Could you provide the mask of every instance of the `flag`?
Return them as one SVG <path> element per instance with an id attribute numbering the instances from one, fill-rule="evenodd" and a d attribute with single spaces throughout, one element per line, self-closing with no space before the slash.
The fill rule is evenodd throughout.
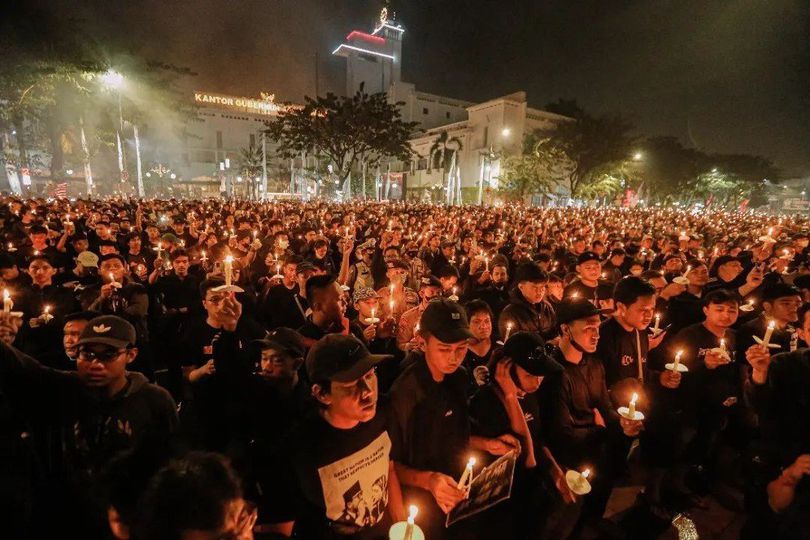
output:
<path id="1" fill-rule="evenodd" d="M 56 198 L 67 198 L 67 183 L 65 182 L 63 183 L 59 183 L 54 186 L 51 191 L 51 195 Z"/>

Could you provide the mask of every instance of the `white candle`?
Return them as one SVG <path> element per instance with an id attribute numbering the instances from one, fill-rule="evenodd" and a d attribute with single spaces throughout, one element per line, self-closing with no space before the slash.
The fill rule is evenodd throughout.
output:
<path id="1" fill-rule="evenodd" d="M 508 339 L 512 329 L 513 324 L 512 322 L 508 322 L 506 326 L 506 333 L 504 337 L 504 341 L 505 343 Z"/>
<path id="2" fill-rule="evenodd" d="M 389 311 L 392 316 L 394 315 L 395 302 L 392 298 L 389 302 Z"/>
<path id="3" fill-rule="evenodd" d="M 10 313 L 11 310 L 13 306 L 13 303 L 10 297 L 9 291 L 5 288 L 3 291 L 3 296 L 4 308 L 3 306 L 4 313 Z"/>
<path id="4" fill-rule="evenodd" d="M 488 271 L 488 257 L 485 257 L 485 271 Z"/>
<path id="5" fill-rule="evenodd" d="M 653 334 L 657 334 L 659 330 L 660 320 L 660 314 L 656 314 L 655 317 L 655 323 L 653 329 Z"/>
<path id="6" fill-rule="evenodd" d="M 203 262 L 207 261 L 207 258 L 205 250 L 202 251 L 201 261 Z"/>
<path id="7" fill-rule="evenodd" d="M 679 370 L 680 362 L 683 351 L 681 350 L 677 351 L 674 362 L 673 363 L 673 367 L 672 371 L 678 372 Z"/>
<path id="8" fill-rule="evenodd" d="M 470 457 L 464 471 L 457 485 L 457 489 L 466 489 L 468 483 L 472 483 L 472 478 L 473 468 L 476 461 L 474 457 Z"/>
<path id="9" fill-rule="evenodd" d="M 721 351 L 726 352 L 726 344 L 725 339 L 721 338 L 720 341 L 720 347 Z"/>
<path id="10" fill-rule="evenodd" d="M 9 242 L 7 251 L 12 252 L 16 251 L 16 247 L 15 249 L 12 242 Z"/>
<path id="11" fill-rule="evenodd" d="M 628 412 L 628 416 L 632 419 L 634 419 L 636 415 L 636 404 L 638 397 L 637 393 L 633 393 L 631 399 L 629 403 Z"/>
<path id="12" fill-rule="evenodd" d="M 762 345 L 766 347 L 769 345 L 773 332 L 775 328 L 775 323 L 772 319 L 767 327 L 766 332 L 763 338 L 763 342 Z"/>
<path id="13" fill-rule="evenodd" d="M 582 471 L 581 476 L 587 480 L 589 478 L 590 474 L 590 470 L 586 468 Z"/>
<path id="14" fill-rule="evenodd" d="M 225 286 L 228 287 L 232 285 L 232 268 L 233 258 L 230 254 L 224 258 L 224 270 Z"/>
<path id="15" fill-rule="evenodd" d="M 402 540 L 412 540 L 415 522 L 415 518 L 418 512 L 418 508 L 414 505 L 409 506 L 409 515 L 407 519 L 407 523 L 404 535 Z"/>

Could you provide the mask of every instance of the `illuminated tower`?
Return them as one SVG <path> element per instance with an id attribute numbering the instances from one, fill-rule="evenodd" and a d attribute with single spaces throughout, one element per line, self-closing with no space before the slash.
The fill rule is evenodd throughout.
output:
<path id="1" fill-rule="evenodd" d="M 365 93 L 387 92 L 392 83 L 400 82 L 402 38 L 405 30 L 393 20 L 389 20 L 387 9 L 383 8 L 376 26 L 371 34 L 356 29 L 347 36 L 345 42 L 332 51 L 334 55 L 345 57 L 347 62 L 346 95 L 352 96 L 364 82 Z"/>

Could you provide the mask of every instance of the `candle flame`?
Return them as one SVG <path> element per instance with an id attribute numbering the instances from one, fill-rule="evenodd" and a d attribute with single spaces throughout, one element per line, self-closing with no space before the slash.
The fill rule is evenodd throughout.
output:
<path id="1" fill-rule="evenodd" d="M 631 404 L 635 405 L 638 399 L 638 394 L 634 392 L 632 395 L 630 402 Z"/>
<path id="2" fill-rule="evenodd" d="M 414 505 L 410 505 L 409 508 L 409 514 L 408 519 L 410 520 L 414 520 L 418 513 L 418 507 Z"/>
<path id="3" fill-rule="evenodd" d="M 232 263 L 234 259 L 231 255 L 229 255 L 225 257 L 225 262 L 230 263 Z"/>
<path id="4" fill-rule="evenodd" d="M 588 470 L 587 468 L 582 471 L 581 476 L 586 479 L 590 476 L 591 472 L 589 468 Z"/>
<path id="5" fill-rule="evenodd" d="M 6 289 L 4 289 L 3 292 L 3 296 L 4 300 L 6 300 L 10 298 L 10 294 L 8 290 Z"/>
<path id="6" fill-rule="evenodd" d="M 49 305 L 45 305 L 44 308 L 44 313 L 47 314 L 48 314 L 50 310 L 50 306 Z"/>
<path id="7" fill-rule="evenodd" d="M 775 327 L 775 321 L 773 320 L 771 320 L 768 325 L 769 330 L 770 329 L 774 329 Z"/>
<path id="8" fill-rule="evenodd" d="M 470 457 L 467 464 L 467 467 L 471 468 L 475 465 L 476 461 L 475 457 Z"/>

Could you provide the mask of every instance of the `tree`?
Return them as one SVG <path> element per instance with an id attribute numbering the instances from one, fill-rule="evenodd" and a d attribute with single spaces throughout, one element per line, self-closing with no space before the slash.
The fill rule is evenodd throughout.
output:
<path id="1" fill-rule="evenodd" d="M 240 150 L 239 161 L 238 165 L 240 173 L 249 184 L 249 195 L 252 199 L 256 198 L 258 184 L 255 179 L 261 176 L 263 172 L 262 159 L 262 154 L 261 149 L 252 145 Z"/>
<path id="2" fill-rule="evenodd" d="M 447 204 L 454 204 L 460 196 L 460 185 L 457 190 L 454 180 L 456 174 L 458 153 L 463 147 L 461 140 L 456 137 L 451 137 L 446 131 L 442 131 L 434 142 L 429 151 L 429 162 L 431 168 L 438 168 L 442 169 L 446 180 L 443 180 L 443 187 L 445 190 L 445 200 Z"/>
<path id="3" fill-rule="evenodd" d="M 331 93 L 313 98 L 305 97 L 305 105 L 299 108 L 291 107 L 279 114 L 275 121 L 268 122 L 266 132 L 269 138 L 278 142 L 278 153 L 288 159 L 305 153 L 326 156 L 342 186 L 352 171 L 363 161 L 371 168 L 377 165 L 384 159 L 398 159 L 406 162 L 410 161 L 412 152 L 408 141 L 417 123 L 402 121 L 398 107 L 402 103 L 390 104 L 385 93 L 367 94 L 362 87 L 353 97 L 339 97 Z"/>
<path id="4" fill-rule="evenodd" d="M 519 201 L 524 200 L 527 195 L 539 193 L 547 194 L 554 191 L 555 186 L 565 179 L 573 166 L 571 162 L 558 146 L 548 137 L 537 139 L 537 133 L 527 135 L 524 141 L 524 154 L 506 157 L 502 163 L 499 190 L 505 192 L 509 197 Z M 526 152 L 525 148 L 527 144 L 533 145 Z"/>

